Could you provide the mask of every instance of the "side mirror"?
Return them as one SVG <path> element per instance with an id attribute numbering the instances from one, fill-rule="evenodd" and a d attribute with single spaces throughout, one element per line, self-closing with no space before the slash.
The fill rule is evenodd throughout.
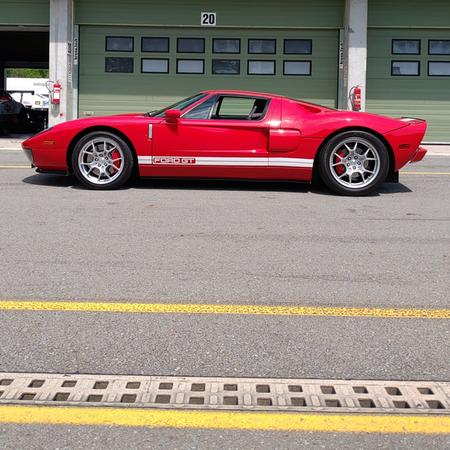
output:
<path id="1" fill-rule="evenodd" d="M 171 123 L 177 123 L 181 115 L 181 111 L 177 109 L 168 109 L 170 110 L 166 110 L 164 115 L 165 115 L 166 122 Z"/>

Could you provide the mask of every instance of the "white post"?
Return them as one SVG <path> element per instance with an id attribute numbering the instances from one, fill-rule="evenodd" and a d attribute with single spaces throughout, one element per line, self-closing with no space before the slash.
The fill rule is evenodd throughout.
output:
<path id="1" fill-rule="evenodd" d="M 344 41 L 344 98 L 343 104 L 346 109 L 351 109 L 352 107 L 349 97 L 352 87 L 359 85 L 361 89 L 361 110 L 365 111 L 366 95 L 366 76 L 367 54 L 367 28 L 368 6 L 368 0 L 346 0 L 345 9 L 345 19 L 344 30 L 345 34 Z"/>
<path id="2" fill-rule="evenodd" d="M 72 101 L 73 103 L 72 72 L 73 70 L 72 63 L 73 10 L 73 0 L 50 0 L 50 29 L 49 66 L 49 79 L 54 82 L 58 81 L 61 85 L 60 104 L 50 104 L 49 113 L 49 126 L 72 119 L 73 113 Z"/>

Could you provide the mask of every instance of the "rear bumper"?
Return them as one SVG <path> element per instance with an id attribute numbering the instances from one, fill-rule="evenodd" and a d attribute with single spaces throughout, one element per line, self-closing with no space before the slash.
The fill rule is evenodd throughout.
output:
<path id="1" fill-rule="evenodd" d="M 385 134 L 385 136 L 392 148 L 395 160 L 395 165 L 394 170 L 398 171 L 407 164 L 413 161 L 418 161 L 424 157 L 426 150 L 422 149 L 420 146 L 426 131 L 426 122 L 421 120 L 412 119 L 404 122 L 407 124 L 405 126 Z"/>
<path id="2" fill-rule="evenodd" d="M 421 161 L 425 156 L 427 152 L 427 150 L 422 147 L 418 147 L 418 148 L 415 154 L 411 160 L 410 162 L 413 163 Z"/>

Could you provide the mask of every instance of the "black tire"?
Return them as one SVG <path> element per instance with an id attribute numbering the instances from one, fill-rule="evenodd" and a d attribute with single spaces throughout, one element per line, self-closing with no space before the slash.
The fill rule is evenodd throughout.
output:
<path id="1" fill-rule="evenodd" d="M 133 173 L 135 163 L 132 151 L 127 143 L 120 137 L 112 132 L 100 131 L 96 131 L 83 136 L 75 145 L 71 158 L 71 163 L 74 174 L 80 183 L 86 187 L 97 190 L 110 190 L 119 188 L 129 181 Z M 105 138 L 109 144 L 113 143 L 121 152 L 123 156 L 123 167 L 121 166 L 121 172 L 117 176 L 113 175 L 114 179 L 110 182 L 107 181 L 100 183 L 93 182 L 90 177 L 85 174 L 82 169 L 79 162 L 80 154 L 87 145 L 104 140 Z"/>
<path id="2" fill-rule="evenodd" d="M 368 195 L 376 191 L 385 180 L 388 174 L 390 161 L 388 151 L 384 143 L 377 137 L 369 132 L 359 131 L 348 131 L 339 134 L 330 139 L 323 147 L 319 156 L 318 165 L 320 177 L 328 188 L 339 195 L 360 196 Z M 364 152 L 364 147 L 371 148 L 370 152 L 375 152 L 374 156 L 379 158 L 377 163 L 367 161 L 362 163 L 363 165 L 373 164 L 374 174 L 368 176 L 368 180 L 364 180 L 363 175 L 356 173 L 349 175 L 342 174 L 343 179 L 338 181 L 339 175 L 336 170 L 331 167 L 331 159 L 341 144 L 345 152 L 345 142 L 351 142 L 352 138 L 359 142 Z M 353 166 L 354 160 L 352 158 L 353 163 L 347 164 L 340 163 L 344 171 L 348 171 L 361 166 L 361 161 L 358 162 L 359 166 Z M 356 158 L 364 156 L 356 153 Z M 354 186 L 350 186 L 355 178 Z M 344 157 L 350 157 L 350 153 Z"/>

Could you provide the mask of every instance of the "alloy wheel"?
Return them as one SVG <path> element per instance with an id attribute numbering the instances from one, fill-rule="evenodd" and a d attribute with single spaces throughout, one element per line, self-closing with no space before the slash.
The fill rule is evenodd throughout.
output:
<path id="1" fill-rule="evenodd" d="M 78 156 L 78 166 L 82 176 L 88 181 L 97 185 L 105 185 L 111 183 L 120 176 L 124 169 L 124 155 L 123 151 L 114 140 L 104 137 L 93 139 L 84 144 Z"/>
<path id="2" fill-rule="evenodd" d="M 380 156 L 375 146 L 365 139 L 358 137 L 351 137 L 340 142 L 332 151 L 329 158 L 329 169 L 334 179 L 341 185 L 347 188 L 357 189 L 370 185 L 376 178 L 380 170 Z"/>

